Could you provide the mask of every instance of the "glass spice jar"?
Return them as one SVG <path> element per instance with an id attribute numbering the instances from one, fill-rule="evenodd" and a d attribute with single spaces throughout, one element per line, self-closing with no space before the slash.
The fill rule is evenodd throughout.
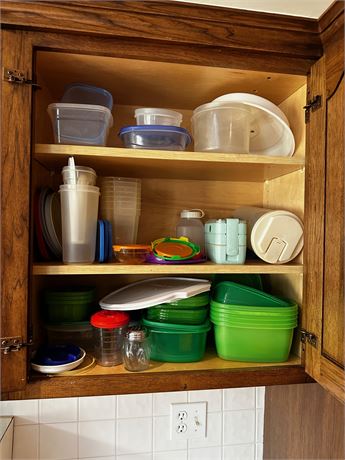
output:
<path id="1" fill-rule="evenodd" d="M 150 344 L 148 330 L 140 326 L 132 326 L 127 329 L 124 337 L 123 348 L 123 363 L 125 368 L 130 371 L 140 371 L 144 370 L 148 368 L 150 363 Z"/>

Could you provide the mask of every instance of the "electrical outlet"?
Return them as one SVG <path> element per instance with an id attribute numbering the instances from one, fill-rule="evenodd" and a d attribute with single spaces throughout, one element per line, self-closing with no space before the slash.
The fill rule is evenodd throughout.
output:
<path id="1" fill-rule="evenodd" d="M 206 438 L 206 416 L 207 402 L 194 402 L 192 403 L 173 403 L 170 407 L 170 437 L 172 440 L 181 439 Z"/>

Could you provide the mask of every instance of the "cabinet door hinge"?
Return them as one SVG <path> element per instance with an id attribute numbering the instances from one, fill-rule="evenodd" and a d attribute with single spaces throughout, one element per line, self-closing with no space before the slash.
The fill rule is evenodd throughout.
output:
<path id="1" fill-rule="evenodd" d="M 307 343 L 307 342 L 313 346 L 313 347 L 317 348 L 317 345 L 318 339 L 316 335 L 303 329 L 301 329 L 301 342 L 303 343 Z"/>
<path id="2" fill-rule="evenodd" d="M 10 82 L 8 83 L 25 84 L 30 85 L 35 88 L 40 89 L 41 87 L 37 84 L 33 82 L 33 81 L 26 78 L 26 73 L 23 71 L 16 69 L 3 68 L 3 80 Z"/>
<path id="3" fill-rule="evenodd" d="M 19 351 L 21 348 L 31 346 L 32 344 L 32 340 L 30 337 L 27 342 L 24 342 L 21 336 L 17 336 L 15 337 L 4 337 L 0 339 L 1 347 L 1 353 L 3 354 L 7 354 L 11 352 Z"/>
<path id="4" fill-rule="evenodd" d="M 305 110 L 305 123 L 308 123 L 310 119 L 310 111 L 314 111 L 313 112 L 319 109 L 322 105 L 322 96 L 320 95 L 316 95 L 312 100 L 308 101 L 306 105 L 303 107 Z"/>

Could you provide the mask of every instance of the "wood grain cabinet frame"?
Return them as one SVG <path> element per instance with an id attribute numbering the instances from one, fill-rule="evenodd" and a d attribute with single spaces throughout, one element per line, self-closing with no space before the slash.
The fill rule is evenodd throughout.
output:
<path id="1" fill-rule="evenodd" d="M 58 286 L 78 280 L 87 283 L 96 279 L 100 290 L 106 290 L 110 280 L 121 285 L 121 280 L 170 273 L 183 274 L 182 269 L 140 267 L 120 268 L 93 266 L 89 268 L 35 263 L 32 197 L 37 186 L 58 184 L 57 174 L 70 151 L 64 146 L 52 144 L 48 118 L 37 115 L 46 111 L 47 103 L 57 99 L 62 84 L 89 72 L 100 87 L 104 77 L 110 83 L 114 75 L 106 70 L 116 66 L 120 83 L 126 86 L 126 72 L 157 76 L 158 96 L 150 101 L 158 104 L 165 85 L 169 85 L 177 108 L 189 118 L 197 100 L 191 88 L 206 98 L 214 93 L 214 82 L 226 89 L 232 80 L 234 90 L 257 91 L 250 82 L 259 86 L 258 94 L 265 94 L 280 104 L 294 126 L 298 147 L 294 157 L 286 159 L 217 154 L 213 157 L 194 152 L 176 153 L 125 151 L 116 144 L 101 148 L 73 148 L 74 156 L 104 174 L 115 169 L 123 175 L 132 174 L 134 166 L 145 182 L 143 208 L 147 210 L 149 202 L 157 214 L 169 208 L 178 210 L 182 202 L 174 191 L 183 185 L 186 199 L 208 203 L 210 212 L 227 214 L 234 206 L 247 203 L 277 207 L 284 205 L 304 218 L 306 240 L 303 256 L 287 266 L 270 266 L 258 263 L 233 268 L 233 273 L 263 273 L 277 293 L 283 294 L 292 289 L 301 303 L 301 326 L 318 336 L 317 349 L 308 343 L 298 347 L 300 356 L 280 365 L 223 362 L 210 353 L 204 362 L 186 365 L 163 365 L 155 370 L 133 375 L 120 368 L 114 370 L 98 369 L 82 376 L 46 378 L 31 374 L 29 368 L 29 347 L 3 354 L 1 361 L 3 398 L 14 399 L 112 394 L 306 383 L 315 379 L 340 399 L 344 399 L 343 355 L 341 351 L 343 308 L 342 256 L 338 256 L 343 248 L 341 202 L 343 198 L 343 170 L 337 168 L 343 154 L 343 39 L 342 26 L 344 14 L 342 2 L 338 2 L 318 21 L 309 19 L 169 2 L 144 1 L 54 2 L 35 1 L 25 2 L 1 1 L 2 68 L 23 71 L 27 82 L 14 84 L 2 79 L 1 220 L 1 338 L 17 337 L 27 344 L 34 330 L 34 347 L 37 343 L 38 293 L 46 286 Z M 230 268 L 207 265 L 186 270 L 199 276 L 230 272 Z M 310 111 L 310 121 L 305 127 L 302 108 L 317 95 L 322 97 L 322 109 Z M 122 121 L 130 120 L 124 94 L 118 93 Z M 151 225 L 158 231 L 173 228 L 172 219 L 160 227 L 157 222 Z M 144 223 L 141 230 L 144 236 L 149 235 L 150 225 Z M 187 80 L 178 87 L 179 68 Z M 140 95 L 142 103 L 148 86 L 144 85 Z M 37 82 L 42 88 L 37 90 L 29 82 Z M 339 276 L 333 277 L 332 267 L 336 267 Z M 232 192 L 232 204 L 226 204 Z M 171 193 L 164 204 L 168 189 Z"/>

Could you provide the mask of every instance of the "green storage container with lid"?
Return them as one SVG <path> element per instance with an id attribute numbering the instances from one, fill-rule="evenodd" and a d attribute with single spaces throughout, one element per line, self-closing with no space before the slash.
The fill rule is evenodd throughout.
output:
<path id="1" fill-rule="evenodd" d="M 153 360 L 167 362 L 191 362 L 200 361 L 203 357 L 205 352 L 207 332 L 211 329 L 211 324 L 209 320 L 200 325 L 187 325 L 152 322 L 143 318 L 142 323 L 150 332 L 151 348 L 150 358 Z"/>
<path id="2" fill-rule="evenodd" d="M 179 324 L 202 324 L 206 320 L 208 312 L 208 307 L 200 307 L 192 309 L 184 309 L 168 308 L 168 304 L 166 304 L 167 309 L 163 306 L 158 307 L 154 307 L 147 309 L 146 314 L 146 318 L 151 321 Z"/>
<path id="3" fill-rule="evenodd" d="M 210 300 L 209 293 L 210 292 L 203 292 L 203 293 L 187 298 L 178 300 L 171 302 L 159 305 L 160 306 L 168 307 L 171 308 L 182 309 L 186 308 L 189 309 L 202 307 L 208 305 Z"/>

